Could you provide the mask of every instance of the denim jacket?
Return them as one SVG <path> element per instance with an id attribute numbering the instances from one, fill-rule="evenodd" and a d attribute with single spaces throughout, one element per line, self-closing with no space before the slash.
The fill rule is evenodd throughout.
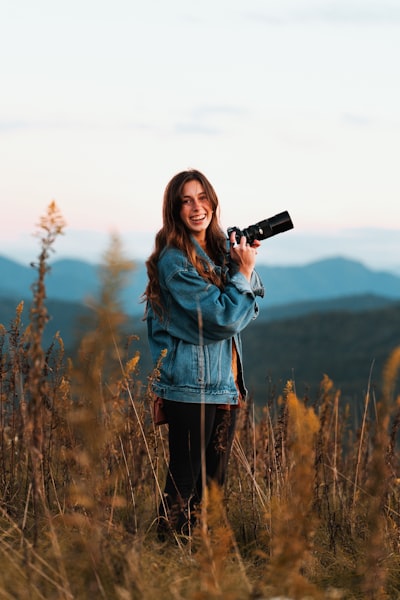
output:
<path id="1" fill-rule="evenodd" d="M 264 296 L 264 287 L 255 271 L 250 282 L 235 268 L 226 271 L 227 283 L 222 291 L 201 276 L 183 252 L 173 247 L 166 247 L 161 254 L 158 265 L 158 271 L 161 290 L 161 300 L 165 311 L 161 320 L 148 305 L 147 312 L 148 339 L 154 364 L 158 366 L 158 376 L 153 383 L 153 390 L 156 395 L 165 399 L 191 403 L 238 404 L 238 393 L 232 373 L 232 343 L 236 345 L 238 360 L 239 389 L 242 397 L 247 395 L 242 372 L 242 349 L 240 333 L 258 314 L 257 295 Z M 193 239 L 198 254 L 213 269 L 221 271 L 221 267 L 215 265 Z"/>

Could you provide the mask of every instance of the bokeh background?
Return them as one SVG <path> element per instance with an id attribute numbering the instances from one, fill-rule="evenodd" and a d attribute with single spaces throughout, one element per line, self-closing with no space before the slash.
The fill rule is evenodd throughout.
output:
<path id="1" fill-rule="evenodd" d="M 0 10 L 0 156 L 1 254 L 19 261 L 30 260 L 38 247 L 32 233 L 50 201 L 55 199 L 67 223 L 66 235 L 57 242 L 57 257 L 76 257 L 96 262 L 107 245 L 110 232 L 120 233 L 129 256 L 142 259 L 151 251 L 154 234 L 160 226 L 162 193 L 169 178 L 178 171 L 191 166 L 202 170 L 214 184 L 221 201 L 223 226 L 246 226 L 284 210 L 290 211 L 296 229 L 263 243 L 260 260 L 272 264 L 300 264 L 330 256 L 347 256 L 361 261 L 370 267 L 400 272 L 400 190 L 399 173 L 400 143 L 400 5 L 397 0 L 202 0 L 147 0 L 70 0 L 66 3 L 55 0 L 4 0 Z"/>

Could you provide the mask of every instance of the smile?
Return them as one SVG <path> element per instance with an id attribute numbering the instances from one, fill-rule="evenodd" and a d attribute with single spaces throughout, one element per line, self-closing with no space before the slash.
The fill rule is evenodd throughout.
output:
<path id="1" fill-rule="evenodd" d="M 190 220 L 193 222 L 200 222 L 204 221 L 207 217 L 206 215 L 201 215 L 203 216 L 196 216 L 190 217 Z"/>

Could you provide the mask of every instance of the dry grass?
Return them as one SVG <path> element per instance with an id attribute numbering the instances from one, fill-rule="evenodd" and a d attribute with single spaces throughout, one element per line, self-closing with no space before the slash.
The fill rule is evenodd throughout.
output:
<path id="1" fill-rule="evenodd" d="M 351 407 L 342 405 L 340 393 L 326 376 L 322 382 L 319 400 L 312 406 L 297 396 L 293 382 L 289 382 L 279 398 L 270 398 L 258 416 L 251 402 L 241 413 L 226 490 L 208 489 L 193 536 L 161 544 L 156 537 L 154 520 L 161 495 L 167 461 L 166 426 L 154 427 L 150 409 L 150 395 L 139 379 L 140 358 L 135 351 L 135 338 L 124 335 L 124 315 L 118 299 L 124 276 L 134 266 L 124 258 L 117 238 L 113 238 L 100 273 L 103 291 L 97 301 L 92 301 L 93 321 L 90 332 L 82 339 L 76 360 L 65 356 L 62 340 L 58 335 L 50 348 L 43 348 L 42 336 L 47 320 L 45 279 L 51 247 L 64 226 L 54 202 L 39 224 L 41 244 L 29 323 L 25 327 L 21 320 L 22 305 L 16 307 L 15 320 L 0 327 L 0 599 L 50 599 L 211 599 L 292 598 L 394 599 L 400 597 L 400 487 L 397 434 L 400 422 L 400 399 L 394 396 L 400 365 L 400 347 L 387 360 L 383 398 L 376 399 L 371 388 L 366 394 L 364 419 L 358 432 L 351 429 Z"/>

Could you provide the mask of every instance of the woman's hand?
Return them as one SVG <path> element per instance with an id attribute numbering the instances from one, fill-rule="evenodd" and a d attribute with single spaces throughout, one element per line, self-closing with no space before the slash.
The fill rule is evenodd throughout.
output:
<path id="1" fill-rule="evenodd" d="M 230 254 L 232 260 L 238 264 L 238 269 L 250 282 L 251 275 L 254 269 L 256 260 L 257 249 L 261 244 L 260 240 L 255 240 L 251 247 L 246 241 L 246 237 L 242 236 L 239 244 L 236 243 L 236 233 L 232 232 L 229 239 L 231 243 Z"/>

